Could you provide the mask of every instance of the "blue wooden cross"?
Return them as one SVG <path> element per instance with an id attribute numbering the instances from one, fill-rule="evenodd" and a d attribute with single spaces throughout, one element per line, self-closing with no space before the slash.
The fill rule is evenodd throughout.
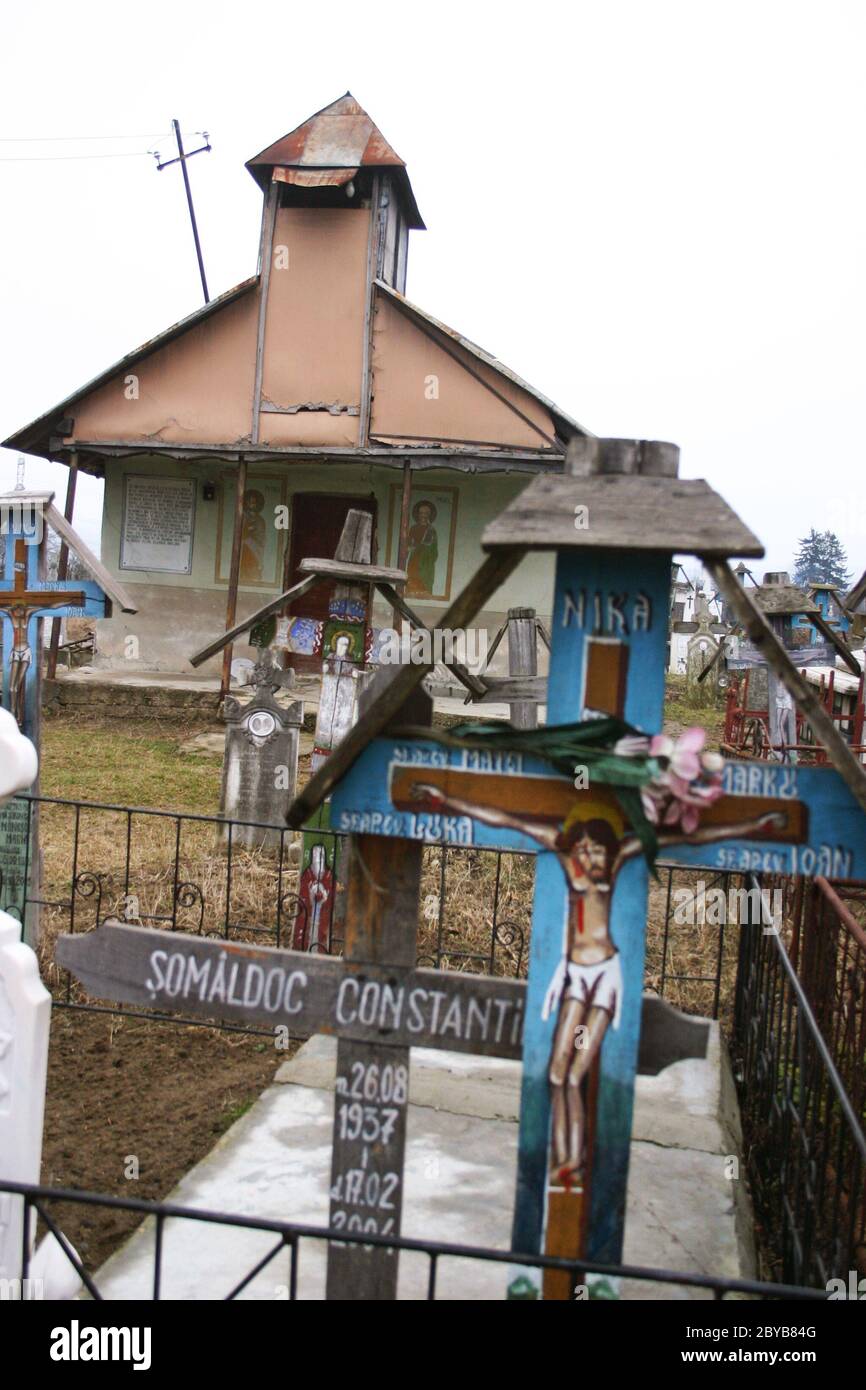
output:
<path id="1" fill-rule="evenodd" d="M 3 500 L 5 547 L 5 573 L 0 585 L 0 613 L 5 621 L 3 628 L 3 704 L 14 714 L 23 733 L 37 742 L 38 726 L 37 679 L 41 654 L 39 644 L 39 620 L 45 617 L 105 617 L 106 597 L 99 585 L 92 581 L 64 580 L 49 581 L 39 577 L 40 547 L 19 506 Z"/>
<path id="2" fill-rule="evenodd" d="M 514 1252 L 620 1262 L 640 1025 L 649 872 L 635 827 L 616 792 L 603 782 L 555 774 L 548 763 L 518 753 L 412 739 L 378 739 L 363 752 L 332 796 L 332 826 L 338 831 L 538 851 L 524 1042 L 520 1137 L 513 1239 Z M 482 544 L 489 552 L 516 546 L 557 550 L 547 726 L 615 715 L 650 736 L 662 728 L 672 553 L 698 553 L 712 562 L 729 555 L 761 555 L 761 545 L 705 483 L 678 481 L 675 446 L 585 439 L 571 452 L 569 477 L 540 477 L 486 530 Z M 658 826 L 666 857 L 693 866 L 857 878 L 866 875 L 866 855 L 860 806 L 835 770 L 728 762 L 721 773 L 723 793 L 694 824 L 685 819 Z M 516 1268 L 512 1296 L 533 1297 L 543 1292 L 533 1270 Z M 544 1298 L 570 1298 L 571 1278 L 553 1273 L 543 1279 Z"/>
<path id="3" fill-rule="evenodd" d="M 123 590 L 111 579 L 52 505 L 52 494 L 34 494 L 18 491 L 0 496 L 0 530 L 5 542 L 5 565 L 0 587 L 0 614 L 2 618 L 3 675 L 2 688 L 3 705 L 14 715 L 22 732 L 33 742 L 39 754 L 41 646 L 41 619 L 45 617 L 108 616 L 110 609 L 109 588 L 126 611 L 136 611 Z M 34 945 L 38 937 L 39 862 L 38 849 L 38 802 L 13 799 L 0 809 L 0 908 L 22 920 L 26 940 Z M 45 525 L 59 531 L 66 543 L 79 552 L 89 567 L 105 574 L 106 589 L 94 581 L 49 581 L 40 577 L 42 543 Z M 39 791 L 37 780 L 30 792 Z"/>

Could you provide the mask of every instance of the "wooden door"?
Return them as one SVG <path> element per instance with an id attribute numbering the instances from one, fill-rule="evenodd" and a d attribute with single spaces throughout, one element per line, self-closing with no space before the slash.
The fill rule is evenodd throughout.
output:
<path id="1" fill-rule="evenodd" d="M 377 507 L 375 496 L 366 496 L 312 493 L 295 493 L 291 501 L 291 520 L 285 588 L 289 588 L 304 577 L 299 568 L 301 560 L 308 557 L 332 558 L 339 540 L 348 510 L 354 508 L 370 512 L 374 517 L 371 561 L 377 561 L 376 517 Z M 322 583 L 301 597 L 286 610 L 294 616 L 301 615 L 324 621 L 328 615 L 328 604 L 332 586 Z M 321 666 L 321 658 L 290 654 L 289 663 L 296 671 L 317 672 Z"/>

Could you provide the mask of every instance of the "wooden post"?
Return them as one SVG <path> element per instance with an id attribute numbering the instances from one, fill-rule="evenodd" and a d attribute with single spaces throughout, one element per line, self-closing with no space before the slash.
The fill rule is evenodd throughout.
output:
<path id="1" fill-rule="evenodd" d="M 408 554 L 408 538 L 410 518 L 411 484 L 411 461 L 407 459 L 404 463 L 402 485 L 400 525 L 399 536 L 397 568 L 405 571 Z M 397 628 L 400 615 L 399 609 L 395 606 L 392 611 L 392 625 Z M 405 584 L 401 584 L 397 590 L 401 595 L 405 593 Z"/>
<path id="2" fill-rule="evenodd" d="M 259 297 L 251 433 L 251 443 L 258 444 L 260 437 L 260 423 L 266 325 L 270 278 L 273 261 L 273 246 L 276 216 L 279 203 L 279 183 L 272 181 L 268 191 L 263 219 L 260 252 L 260 293 Z"/>
<path id="3" fill-rule="evenodd" d="M 508 668 L 510 676 L 537 676 L 537 666 L 536 614 L 533 608 L 513 608 L 508 610 Z M 535 702 L 515 701 L 510 704 L 511 723 L 518 729 L 532 729 L 538 726 L 538 707 Z"/>
<path id="4" fill-rule="evenodd" d="M 383 1042 L 369 1043 L 338 1039 L 329 1224 L 333 1228 L 387 1235 L 400 1233 L 409 1077 L 410 1049 Z M 418 910 L 424 843 L 399 841 L 380 836 L 360 835 L 349 837 L 349 873 L 346 897 L 344 961 L 362 977 L 366 966 L 409 968 L 415 965 Z M 397 1298 L 398 1255 L 394 1249 L 333 1244 L 329 1245 L 326 1298 L 330 1300 L 380 1301 Z M 422 690 L 414 691 L 399 714 L 426 723 L 432 719 L 432 702 Z"/>
<path id="5" fill-rule="evenodd" d="M 409 1073 L 409 1048 L 343 1039 L 338 1040 L 329 1223 L 332 1228 L 386 1235 L 400 1233 Z M 363 834 L 352 838 L 346 907 L 344 960 L 362 973 L 370 965 L 409 967 L 415 964 L 417 915 L 424 846 Z M 326 1298 L 334 1300 L 378 1301 L 396 1299 L 398 1262 L 396 1250 L 332 1243 L 329 1248 Z"/>
<path id="6" fill-rule="evenodd" d="M 370 215 L 365 276 L 365 312 L 363 332 L 362 363 L 359 410 L 358 447 L 362 449 L 369 445 L 369 441 L 372 401 L 372 363 L 375 285 L 382 223 L 380 213 L 380 191 L 383 184 L 379 174 L 374 174 L 370 204 Z"/>
<path id="7" fill-rule="evenodd" d="M 71 523 L 73 516 L 78 467 L 77 452 L 70 456 L 67 490 L 64 511 L 65 519 Z M 52 621 L 52 626 L 47 664 L 47 679 L 54 679 L 56 675 L 60 633 L 62 620 L 55 617 Z M 58 581 L 67 579 L 69 550 L 66 541 L 62 539 L 58 559 Z"/>
<path id="8" fill-rule="evenodd" d="M 236 490 L 231 560 L 226 616 L 226 628 L 230 629 L 235 625 L 243 524 L 244 497 L 246 486 L 247 465 L 245 458 L 239 461 Z M 220 693 L 220 699 L 224 698 L 228 692 L 230 684 L 230 671 L 233 647 L 231 642 L 224 647 Z"/>

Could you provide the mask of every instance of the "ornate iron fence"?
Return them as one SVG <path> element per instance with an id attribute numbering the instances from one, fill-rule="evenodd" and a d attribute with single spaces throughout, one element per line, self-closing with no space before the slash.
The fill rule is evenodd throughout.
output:
<path id="1" fill-rule="evenodd" d="M 854 1270 L 866 1275 L 866 1136 L 864 1132 L 864 1039 L 862 989 L 866 943 L 834 890 L 827 883 L 789 884 L 790 955 L 782 935 L 757 924 L 742 926 L 733 1037 L 749 1181 L 769 1245 L 776 1250 L 782 1279 L 817 1286 Z"/>
<path id="2" fill-rule="evenodd" d="M 27 807 L 28 820 L 38 816 L 41 866 L 39 876 L 24 875 L 31 884 L 23 903 L 11 901 L 0 869 L 0 906 L 18 917 L 39 910 L 42 972 L 60 1007 L 98 1010 L 163 1021 L 160 1014 L 89 1003 L 68 974 L 53 964 L 53 946 L 59 933 L 90 931 L 110 917 L 149 927 L 337 954 L 341 953 L 346 838 L 324 828 L 309 832 L 310 841 L 326 846 L 330 899 L 325 932 L 310 933 L 310 903 L 303 886 L 303 838 L 291 831 L 257 822 L 232 822 L 219 817 L 40 796 L 16 799 Z M 418 940 L 418 965 L 515 977 L 525 977 L 535 856 L 480 848 L 431 845 L 425 847 Z M 269 834 L 271 847 L 250 850 L 241 842 L 247 829 Z M 171 1021 L 213 1026 L 172 1014 Z"/>

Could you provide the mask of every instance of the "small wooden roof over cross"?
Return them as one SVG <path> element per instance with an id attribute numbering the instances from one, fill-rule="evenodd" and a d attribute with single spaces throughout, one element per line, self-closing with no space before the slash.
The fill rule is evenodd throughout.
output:
<path id="1" fill-rule="evenodd" d="M 42 516 L 44 522 L 78 558 L 104 592 L 106 597 L 105 616 L 111 616 L 111 603 L 116 602 L 123 612 L 136 613 L 137 607 L 126 590 L 93 553 L 59 510 L 53 505 L 54 493 L 50 491 L 30 491 L 16 489 L 0 495 L 0 516 L 4 516 L 9 509 L 30 507 Z"/>

